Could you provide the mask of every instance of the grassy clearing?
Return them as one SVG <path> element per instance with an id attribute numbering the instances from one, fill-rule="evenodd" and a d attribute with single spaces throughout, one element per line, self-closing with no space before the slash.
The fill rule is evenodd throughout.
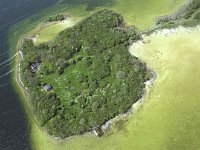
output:
<path id="1" fill-rule="evenodd" d="M 77 20 L 67 19 L 69 20 L 61 21 L 63 22 L 58 22 L 54 24 L 50 25 L 39 31 L 34 32 L 39 34 L 36 35 L 36 39 L 34 41 L 36 45 L 40 45 L 39 44 L 47 42 L 53 39 L 53 37 L 57 36 L 55 35 L 67 28 L 71 27 L 76 24 Z"/>
<path id="2" fill-rule="evenodd" d="M 88 69 L 90 68 L 85 68 L 83 63 L 81 62 L 77 62 L 76 66 L 72 65 L 66 68 L 64 72 L 64 74 L 58 76 L 57 72 L 49 75 L 46 75 L 42 77 L 42 81 L 45 83 L 52 83 L 50 84 L 54 87 L 53 89 L 58 95 L 61 99 L 62 104 L 63 103 L 67 103 L 66 99 L 69 99 L 71 96 L 70 92 L 71 93 L 75 93 L 73 92 L 75 88 L 81 90 L 83 85 L 78 82 L 79 79 L 79 74 L 85 73 L 90 70 Z M 73 86 L 71 86 L 70 87 L 69 82 L 73 81 Z M 80 53 L 76 56 L 80 56 L 81 53 Z M 75 56 L 74 59 L 76 58 Z M 75 82 L 76 80 L 77 82 Z"/>

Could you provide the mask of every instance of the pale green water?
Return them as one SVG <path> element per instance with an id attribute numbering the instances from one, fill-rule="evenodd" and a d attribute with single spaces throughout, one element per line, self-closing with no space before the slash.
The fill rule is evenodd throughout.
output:
<path id="1" fill-rule="evenodd" d="M 179 6 L 187 1 L 185 0 L 115 0 L 115 4 L 110 8 L 122 14 L 126 23 L 130 25 L 135 25 L 137 28 L 142 29 L 147 29 L 151 27 L 155 18 L 156 17 L 169 14 L 170 13 L 178 9 Z"/>
<path id="2" fill-rule="evenodd" d="M 147 63 L 157 74 L 157 78 L 153 85 L 150 86 L 150 91 L 145 98 L 145 103 L 136 109 L 134 114 L 130 116 L 129 120 L 123 129 L 109 136 L 105 136 L 101 138 L 96 137 L 92 135 L 77 136 L 67 140 L 55 143 L 55 140 L 51 140 L 46 133 L 39 130 L 36 124 L 33 124 L 32 129 L 32 137 L 37 150 L 49 149 L 47 150 L 126 150 L 196 150 L 200 149 L 200 81 L 198 81 L 200 74 L 200 44 L 199 42 L 200 28 L 197 30 L 189 32 L 181 32 L 171 34 L 167 36 L 159 34 L 155 36 L 153 35 L 144 38 L 147 40 L 151 40 L 150 44 L 136 43 L 131 50 L 132 53 Z"/>
<path id="3" fill-rule="evenodd" d="M 149 44 L 138 43 L 133 46 L 132 53 L 148 64 L 157 74 L 157 78 L 149 98 L 145 104 L 144 109 L 137 114 L 134 118 L 133 122 L 127 126 L 137 135 L 136 142 L 139 144 L 143 138 L 145 144 L 149 149 L 186 150 L 195 150 L 200 149 L 200 81 L 198 80 L 200 76 L 200 36 L 200 28 L 197 30 L 191 31 L 191 33 L 185 32 L 181 32 L 170 34 L 166 36 L 159 34 L 144 38 L 151 41 Z M 139 149 L 144 149 L 144 146 L 140 146 Z"/>

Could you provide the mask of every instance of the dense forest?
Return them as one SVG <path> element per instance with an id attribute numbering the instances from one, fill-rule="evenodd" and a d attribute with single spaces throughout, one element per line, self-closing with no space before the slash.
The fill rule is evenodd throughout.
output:
<path id="1" fill-rule="evenodd" d="M 122 16 L 110 10 L 101 10 L 88 17 L 73 27 L 60 32 L 54 40 L 48 43 L 35 46 L 32 40 L 24 39 L 23 43 L 20 49 L 23 52 L 24 58 L 21 63 L 21 72 L 23 81 L 28 91 L 34 113 L 40 125 L 46 127 L 48 133 L 57 137 L 65 138 L 72 135 L 81 134 L 91 130 L 96 127 L 103 124 L 108 120 L 121 113 L 125 113 L 136 101 L 140 99 L 145 86 L 144 82 L 150 78 L 150 73 L 147 69 L 145 64 L 141 63 L 136 57 L 130 55 L 128 48 L 134 41 L 140 39 L 139 32 L 133 27 L 124 27 Z M 53 90 L 46 92 L 43 88 L 47 83 L 53 86 Z M 38 62 L 40 65 L 37 71 L 33 71 L 30 67 Z"/>

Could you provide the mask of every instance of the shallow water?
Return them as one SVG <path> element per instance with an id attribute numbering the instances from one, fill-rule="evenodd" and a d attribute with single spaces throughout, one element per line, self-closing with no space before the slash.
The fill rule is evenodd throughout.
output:
<path id="1" fill-rule="evenodd" d="M 179 32 L 164 34 L 157 33 L 143 39 L 151 42 L 147 44 L 140 42 L 133 45 L 131 52 L 145 62 L 157 73 L 157 79 L 154 84 L 150 95 L 142 110 L 135 116 L 135 123 L 131 123 L 128 128 L 137 135 L 135 142 L 142 144 L 148 145 L 149 149 L 163 149 L 169 150 L 173 149 L 178 150 L 195 150 L 199 149 L 200 145 L 200 91 L 199 93 L 200 85 L 198 79 L 200 76 L 200 70 L 199 66 L 200 62 L 200 42 L 199 44 L 200 27 L 189 31 L 191 30 L 183 31 L 185 28 L 179 28 Z M 137 149 L 141 149 L 145 146 L 141 146 Z"/>
<path id="2" fill-rule="evenodd" d="M 121 13 L 124 17 L 125 22 L 130 25 L 134 25 L 141 30 L 147 29 L 151 27 L 152 27 L 153 21 L 155 18 L 155 17 L 164 15 L 169 14 L 178 9 L 178 7 L 182 4 L 186 2 L 186 0 L 115 0 L 114 7 L 113 5 L 112 9 L 116 10 Z"/>

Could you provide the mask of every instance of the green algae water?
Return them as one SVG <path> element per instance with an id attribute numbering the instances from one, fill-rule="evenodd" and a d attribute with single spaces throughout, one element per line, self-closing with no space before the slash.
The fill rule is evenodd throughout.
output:
<path id="1" fill-rule="evenodd" d="M 115 0 L 114 6 L 113 6 L 110 8 L 120 13 L 124 16 L 124 21 L 129 25 L 134 25 L 141 30 L 146 29 L 151 27 L 155 18 L 155 17 L 165 15 L 170 13 L 178 9 L 179 6 L 187 1 L 188 0 Z"/>
<path id="2" fill-rule="evenodd" d="M 133 45 L 131 50 L 132 54 L 138 57 L 154 70 L 157 74 L 157 79 L 154 84 L 151 93 L 146 101 L 143 110 L 139 111 L 133 120 L 133 123 L 127 127 L 137 134 L 135 142 L 142 144 L 141 141 L 143 138 L 145 146 L 150 149 L 175 150 L 196 150 L 200 149 L 200 90 L 200 83 L 198 79 L 200 76 L 200 70 L 199 66 L 200 62 L 200 44 L 199 42 L 200 28 L 186 29 L 181 27 L 173 30 L 164 30 L 148 37 L 144 37 L 144 40 L 151 42 L 147 44 L 140 42 Z M 141 145 L 138 149 L 144 149 L 144 146 Z"/>
<path id="3" fill-rule="evenodd" d="M 200 62 L 200 51 L 199 44 L 200 27 L 192 29 L 185 29 L 181 27 L 173 30 L 164 30 L 152 35 L 143 37 L 145 42 L 140 42 L 134 43 L 130 50 L 131 53 L 139 58 L 155 71 L 157 75 L 155 82 L 148 87 L 147 93 L 142 104 L 137 107 L 129 118 L 123 129 L 112 134 L 100 138 L 90 135 L 77 136 L 63 141 L 56 141 L 49 137 L 45 132 L 40 130 L 35 123 L 32 127 L 32 139 L 38 150 L 48 149 L 49 150 L 77 150 L 147 150 L 196 150 L 200 149 L 200 82 L 197 80 L 200 76 L 200 70 L 199 66 Z"/>

